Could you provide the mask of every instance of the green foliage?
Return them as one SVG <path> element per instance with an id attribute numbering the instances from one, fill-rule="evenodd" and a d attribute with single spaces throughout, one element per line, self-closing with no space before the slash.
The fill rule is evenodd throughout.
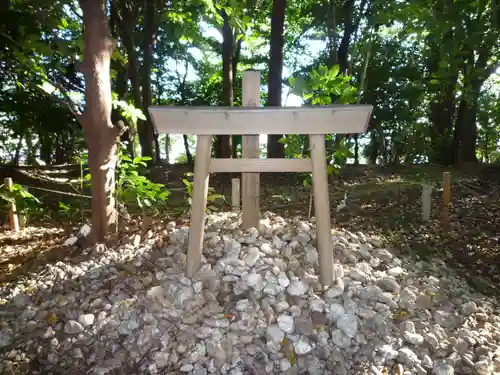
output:
<path id="1" fill-rule="evenodd" d="M 207 210 L 212 211 L 217 210 L 220 203 L 225 203 L 225 197 L 222 195 L 215 192 L 214 188 L 209 187 L 207 197 Z M 193 176 L 192 171 L 184 174 L 183 182 L 187 199 L 188 204 L 191 205 L 192 200 L 193 186 L 193 181 L 190 180 Z"/>
<path id="2" fill-rule="evenodd" d="M 58 213 L 67 220 L 70 220 L 71 223 L 77 223 L 82 220 L 82 212 L 81 207 L 78 207 L 74 205 L 65 203 L 59 200 L 58 205 Z"/>
<path id="3" fill-rule="evenodd" d="M 309 105 L 368 103 L 375 106 L 367 134 L 359 136 L 359 154 L 374 162 L 383 163 L 444 161 L 443 155 L 453 155 L 452 146 L 462 150 L 468 134 L 477 134 L 476 153 L 483 161 L 491 160 L 498 148 L 499 132 L 495 120 L 500 112 L 495 96 L 500 87 L 489 84 L 499 63 L 500 50 L 497 3 L 460 0 L 444 3 L 423 0 L 391 2 L 368 1 L 356 2 L 352 8 L 342 4 L 305 0 L 287 2 L 283 52 L 285 73 L 293 76 L 289 80 L 292 94 L 300 96 Z M 110 75 L 113 93 L 113 115 L 128 119 L 130 142 L 128 146 L 132 156 L 141 155 L 140 138 L 143 144 L 148 133 L 142 129 L 145 120 L 144 95 L 150 89 L 153 105 L 220 105 L 223 96 L 221 31 L 225 13 L 233 35 L 233 59 L 237 62 L 234 79 L 234 105 L 241 105 L 243 69 L 260 68 L 264 83 L 268 74 L 271 1 L 249 0 L 205 0 L 184 2 L 156 3 L 152 68 L 147 73 L 142 67 L 147 53 L 142 42 L 151 30 L 145 3 L 121 0 L 112 3 L 109 9 L 110 32 L 117 43 L 113 52 Z M 61 164 L 69 162 L 85 145 L 82 129 L 75 114 L 82 110 L 84 85 L 80 68 L 84 43 L 81 12 L 76 1 L 30 1 L 7 2 L 0 17 L 0 59 L 6 63 L 0 65 L 0 162 L 19 164 Z M 348 135 L 342 142 L 332 137 L 327 150 L 333 165 L 341 165 L 353 152 L 352 137 Z M 297 135 L 284 138 L 287 157 L 301 157 L 308 154 L 305 136 Z M 340 48 L 345 37 L 349 40 L 344 61 Z M 133 87 L 132 73 L 137 73 L 138 86 Z M 128 37 L 133 41 L 131 52 L 127 47 Z M 345 66 L 348 76 L 343 75 L 340 66 Z M 136 72 L 130 72 L 135 60 Z M 460 124 L 466 130 L 460 136 Z M 125 16 L 135 21 L 131 25 Z"/>
<path id="4" fill-rule="evenodd" d="M 284 137 L 279 140 L 279 142 L 285 145 L 285 154 L 287 158 L 302 158 L 305 153 L 305 148 L 307 145 L 308 139 L 308 135 L 299 135 L 291 134 Z"/>
<path id="5" fill-rule="evenodd" d="M 121 115 L 125 117 L 126 119 L 131 121 L 133 124 L 137 124 L 137 120 L 147 120 L 141 109 L 137 108 L 131 103 L 127 103 L 126 101 L 118 99 L 118 95 L 116 93 L 112 93 L 112 104 L 114 108 L 119 110 Z"/>
<path id="6" fill-rule="evenodd" d="M 341 75 L 339 65 L 334 65 L 329 69 L 324 65 L 320 65 L 317 69 L 313 69 L 307 78 L 301 78 L 290 77 L 289 84 L 293 93 L 301 96 L 306 100 L 310 100 L 313 105 L 328 105 L 334 102 L 341 104 L 347 104 L 356 102 L 357 88 L 351 84 L 351 77 L 347 75 Z"/>
<path id="7" fill-rule="evenodd" d="M 308 77 L 299 76 L 289 78 L 289 84 L 293 93 L 297 95 L 302 95 L 304 99 L 309 101 L 314 105 L 329 105 L 334 101 L 341 104 L 345 104 L 352 103 L 356 101 L 357 88 L 352 85 L 350 76 L 341 74 L 339 66 L 335 65 L 329 69 L 324 65 L 320 65 L 318 69 L 313 69 Z M 281 143 L 285 144 L 285 152 L 287 157 L 296 158 L 301 158 L 308 154 L 307 136 L 301 135 L 291 135 L 280 139 Z M 347 159 L 354 156 L 347 145 L 341 143 L 330 150 L 330 158 L 331 162 L 328 166 L 328 174 L 330 175 L 338 172 L 341 166 L 347 162 Z M 310 187 L 312 182 L 312 177 L 310 173 L 305 175 L 303 182 L 305 187 Z M 332 139 L 332 135 L 327 135 L 326 140 Z"/>
<path id="8" fill-rule="evenodd" d="M 115 197 L 118 202 L 133 211 L 137 210 L 151 214 L 154 214 L 164 208 L 170 194 L 163 184 L 153 182 L 143 174 L 147 169 L 147 163 L 152 159 L 148 157 L 137 156 L 133 158 L 128 154 L 124 144 L 120 143 L 118 149 L 117 163 L 115 171 L 116 188 L 115 189 Z M 90 187 L 92 180 L 89 169 L 85 168 L 83 180 Z M 84 163 L 87 158 L 87 154 L 82 154 L 79 159 Z M 69 210 L 65 207 L 60 205 L 60 211 Z"/>
<path id="9" fill-rule="evenodd" d="M 481 95 L 478 103 L 479 111 L 477 120 L 479 128 L 478 129 L 478 142 L 477 157 L 484 162 L 498 162 L 498 158 L 497 145 L 500 138 L 500 93 L 494 94 L 490 92 L 486 92 Z"/>
<path id="10" fill-rule="evenodd" d="M 11 204 L 15 204 L 17 212 L 26 215 L 38 215 L 41 210 L 40 200 L 30 193 L 21 185 L 17 184 L 13 184 L 10 191 L 6 185 L 2 184 L 0 187 L 0 198 L 6 205 Z"/>
<path id="11" fill-rule="evenodd" d="M 116 197 L 117 201 L 122 203 L 129 208 L 139 208 L 142 212 L 155 213 L 167 202 L 170 193 L 165 189 L 164 184 L 154 183 L 141 173 L 141 169 L 147 168 L 147 163 L 152 158 L 136 156 L 132 159 L 125 151 L 123 147 L 120 147 L 116 172 Z"/>

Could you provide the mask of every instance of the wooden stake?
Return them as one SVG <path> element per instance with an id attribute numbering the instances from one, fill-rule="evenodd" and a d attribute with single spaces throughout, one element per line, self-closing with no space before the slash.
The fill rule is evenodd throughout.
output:
<path id="1" fill-rule="evenodd" d="M 25 228 L 26 228 L 27 220 L 26 215 L 22 213 L 20 214 L 19 215 L 19 221 L 20 227 Z M 29 192 L 28 188 L 26 187 L 23 189 L 27 192 Z"/>
<path id="2" fill-rule="evenodd" d="M 427 184 L 423 184 L 422 189 L 422 219 L 425 223 L 426 222 L 430 220 L 431 210 L 432 187 L 432 185 Z"/>
<path id="3" fill-rule="evenodd" d="M 260 210 L 260 177 L 259 173 L 242 173 L 242 228 L 247 229 L 253 227 L 258 228 L 259 224 Z M 243 96 L 242 98 L 243 106 L 250 107 L 260 107 L 260 72 L 255 70 L 248 70 L 243 73 Z M 243 135 L 242 140 L 242 158 L 260 158 L 259 139 L 259 135 Z"/>
<path id="4" fill-rule="evenodd" d="M 10 230 L 17 232 L 20 230 L 19 222 L 19 218 L 18 217 L 15 203 L 9 203 L 9 214 Z M 4 183 L 6 187 L 9 191 L 12 191 L 13 183 L 12 178 L 8 177 L 4 179 Z"/>
<path id="5" fill-rule="evenodd" d="M 233 210 L 237 212 L 241 211 L 240 210 L 240 179 L 236 178 L 232 178 L 232 199 L 231 201 Z"/>
<path id="6" fill-rule="evenodd" d="M 316 236 L 318 249 L 320 260 L 320 279 L 324 288 L 329 287 L 333 281 L 333 246 L 331 232 L 331 228 L 330 207 L 328 189 L 328 181 L 324 135 L 309 135 L 311 151 L 313 191 L 314 210 L 316 221 Z"/>
<path id="7" fill-rule="evenodd" d="M 197 144 L 194 171 L 190 224 L 187 255 L 186 272 L 186 277 L 193 277 L 200 267 L 201 262 L 204 236 L 205 213 L 207 200 L 209 181 L 209 166 L 211 154 L 212 139 L 212 135 L 199 135 L 197 138 Z"/>
<path id="8" fill-rule="evenodd" d="M 443 204 L 441 214 L 443 228 L 448 229 L 450 223 L 449 212 L 449 208 L 451 200 L 451 176 L 450 172 L 443 172 Z"/>
<path id="9" fill-rule="evenodd" d="M 313 196 L 313 192 L 311 190 L 310 194 L 309 205 L 308 215 L 308 219 L 310 219 L 312 215 Z"/>

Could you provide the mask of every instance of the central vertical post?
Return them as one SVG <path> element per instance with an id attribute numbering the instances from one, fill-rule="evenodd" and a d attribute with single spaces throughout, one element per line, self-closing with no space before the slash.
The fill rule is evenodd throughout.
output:
<path id="1" fill-rule="evenodd" d="M 325 146 L 325 139 L 324 135 L 315 134 L 309 136 L 310 144 L 310 151 L 312 166 L 314 208 L 316 220 L 316 236 L 319 255 L 320 280 L 324 288 L 328 287 L 332 284 L 333 278 L 333 247 L 331 231 L 330 205 L 329 201 L 328 184 L 328 179 Z"/>
<path id="2" fill-rule="evenodd" d="M 242 228 L 247 229 L 253 227 L 258 228 L 259 223 L 260 209 L 259 194 L 260 196 L 260 177 L 259 173 L 242 173 Z M 242 91 L 242 103 L 244 107 L 260 107 L 260 72 L 256 70 L 248 70 L 243 73 Z M 259 135 L 242 135 L 242 158 L 260 158 Z"/>

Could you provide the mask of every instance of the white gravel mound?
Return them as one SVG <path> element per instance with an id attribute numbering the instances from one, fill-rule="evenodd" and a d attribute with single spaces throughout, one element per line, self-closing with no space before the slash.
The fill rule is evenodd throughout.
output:
<path id="1" fill-rule="evenodd" d="M 261 221 L 260 228 L 241 232 L 237 215 L 222 213 L 207 217 L 206 242 L 202 267 L 193 280 L 183 277 L 188 230 L 169 223 L 162 233 L 150 234 L 140 242 L 135 235 L 129 242 L 111 249 L 92 248 L 77 261 L 73 259 L 46 266 L 37 273 L 18 282 L 0 285 L 0 374 L 207 374 L 422 374 L 493 374 L 500 371 L 500 320 L 496 301 L 474 292 L 441 261 L 417 262 L 409 258 L 398 257 L 383 247 L 381 241 L 363 234 L 340 231 L 334 233 L 335 284 L 323 292 L 318 281 L 318 254 L 313 223 L 296 219 L 287 220 L 270 214 Z"/>

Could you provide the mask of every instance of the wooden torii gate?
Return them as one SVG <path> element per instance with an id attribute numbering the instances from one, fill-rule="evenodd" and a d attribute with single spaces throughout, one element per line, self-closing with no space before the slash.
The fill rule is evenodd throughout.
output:
<path id="1" fill-rule="evenodd" d="M 258 227 L 259 221 L 259 172 L 312 172 L 317 245 L 320 257 L 320 279 L 324 287 L 331 285 L 333 278 L 333 253 L 325 144 L 324 134 L 360 133 L 366 131 L 373 107 L 369 105 L 340 105 L 309 107 L 270 107 L 260 108 L 260 71 L 248 70 L 243 75 L 243 107 L 193 107 L 153 106 L 148 109 L 153 122 L 159 134 L 197 134 L 197 141 L 194 171 L 190 225 L 187 256 L 186 277 L 192 277 L 200 268 L 204 236 L 205 215 L 210 173 L 231 172 L 242 172 L 242 224 L 243 228 Z M 260 159 L 259 134 L 308 134 L 310 142 L 310 159 Z M 243 135 L 242 148 L 243 159 L 211 159 L 212 135 L 227 135 Z"/>

